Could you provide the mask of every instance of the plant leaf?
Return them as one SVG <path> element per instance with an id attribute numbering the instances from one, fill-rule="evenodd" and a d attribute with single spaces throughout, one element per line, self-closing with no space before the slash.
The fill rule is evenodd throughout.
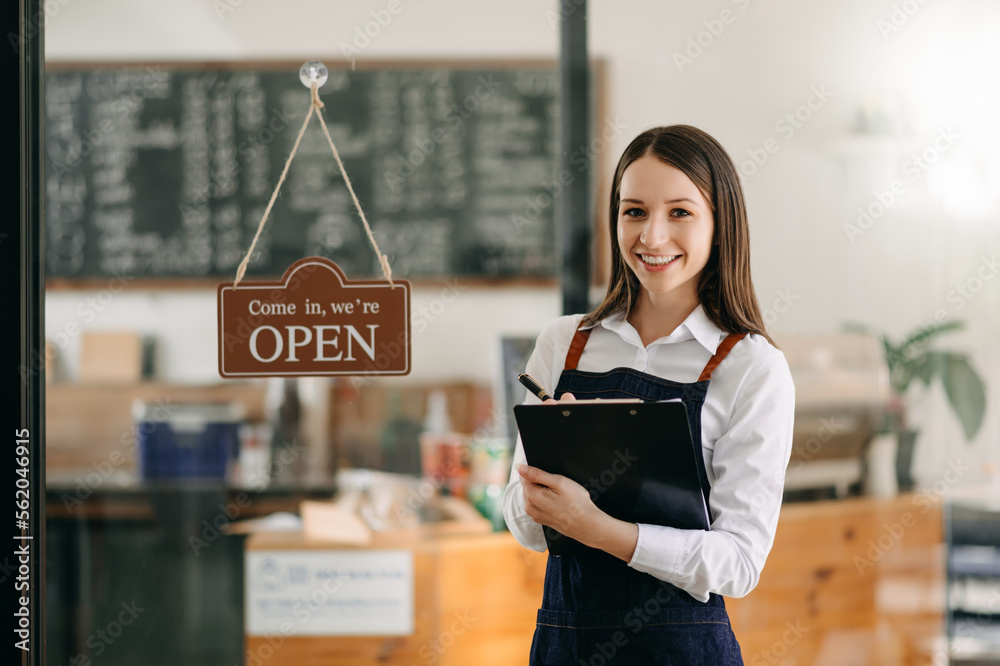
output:
<path id="1" fill-rule="evenodd" d="M 908 360 L 901 354 L 898 348 L 895 348 L 887 336 L 883 335 L 881 338 L 884 349 L 886 363 L 888 367 L 890 377 L 890 381 L 895 391 L 899 394 L 905 393 L 907 387 L 910 381 L 910 374 L 907 367 Z"/>
<path id="2" fill-rule="evenodd" d="M 926 352 L 908 361 L 904 366 L 908 371 L 909 374 L 908 381 L 914 378 L 920 379 L 924 386 L 928 387 L 936 374 L 942 374 L 945 372 L 941 357 L 942 352 Z"/>
<path id="3" fill-rule="evenodd" d="M 947 332 L 964 328 L 964 321 L 951 321 L 942 323 L 935 323 L 919 329 L 915 332 L 909 335 L 900 345 L 898 350 L 901 354 L 906 355 L 911 347 L 922 345 L 929 342 L 933 338 Z"/>
<path id="4" fill-rule="evenodd" d="M 971 441 L 980 428 L 984 417 L 986 400 L 984 383 L 965 355 L 942 352 L 941 377 L 946 396 L 961 424 L 967 441 Z"/>

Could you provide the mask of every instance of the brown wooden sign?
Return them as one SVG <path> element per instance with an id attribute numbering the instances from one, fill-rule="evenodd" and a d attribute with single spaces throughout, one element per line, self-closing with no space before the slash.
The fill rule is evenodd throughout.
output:
<path id="1" fill-rule="evenodd" d="M 221 377 L 376 375 L 404 375 L 409 373 L 411 364 L 410 311 L 410 284 L 406 281 L 348 280 L 338 265 L 326 258 L 310 257 L 298 261 L 288 268 L 281 280 L 276 282 L 244 282 L 235 287 L 227 283 L 218 287 L 219 369 Z"/>

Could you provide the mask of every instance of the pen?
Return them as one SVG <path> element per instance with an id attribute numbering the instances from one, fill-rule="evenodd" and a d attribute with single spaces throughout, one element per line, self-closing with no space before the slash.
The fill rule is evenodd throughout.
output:
<path id="1" fill-rule="evenodd" d="M 525 373 L 518 374 L 518 381 L 541 400 L 544 401 L 553 397 L 540 384 L 529 375 Z"/>

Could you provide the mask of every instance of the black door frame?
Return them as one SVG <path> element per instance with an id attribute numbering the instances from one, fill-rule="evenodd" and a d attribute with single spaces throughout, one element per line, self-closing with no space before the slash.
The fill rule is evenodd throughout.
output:
<path id="1" fill-rule="evenodd" d="M 8 507 L 0 547 L 0 592 L 6 600 L 2 632 L 9 638 L 3 642 L 1 663 L 41 665 L 45 663 L 44 608 L 45 519 L 44 394 L 45 367 L 44 338 L 43 185 L 43 141 L 44 13 L 41 0 L 20 0 L 4 13 L 3 79 L 7 90 L 18 90 L 17 104 L 12 103 L 13 95 L 8 92 L 4 112 L 8 118 L 2 134 L 10 174 L 16 170 L 20 175 L 18 182 L 9 177 L 5 186 L 8 212 L 0 228 L 0 269 L 3 275 L 0 297 L 3 326 L 17 331 L 18 346 L 9 343 L 12 336 L 4 335 L 5 376 L 3 393 L 4 429 L 8 433 L 0 448 L 0 465 L 4 470 L 4 504 Z M 19 202 L 19 216 L 12 215 L 14 202 Z"/>

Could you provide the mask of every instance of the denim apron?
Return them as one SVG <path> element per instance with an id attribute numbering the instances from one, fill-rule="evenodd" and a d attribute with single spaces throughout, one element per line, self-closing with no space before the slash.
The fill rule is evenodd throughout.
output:
<path id="1" fill-rule="evenodd" d="M 639 665 L 713 666 L 742 665 L 741 652 L 730 625 L 723 598 L 713 592 L 707 602 L 699 602 L 684 591 L 649 574 L 628 567 L 624 561 L 596 549 L 592 554 L 576 556 L 548 556 L 542 603 L 531 648 L 530 665 L 602 666 L 606 664 Z M 680 398 L 686 406 L 703 490 L 707 504 L 710 488 L 702 454 L 701 411 L 713 371 L 745 334 L 728 334 L 695 383 L 678 383 L 628 368 L 618 368 L 599 373 L 576 370 L 591 330 L 577 329 L 555 392 L 557 398 L 570 391 L 579 399 L 639 398 L 648 401 Z"/>

